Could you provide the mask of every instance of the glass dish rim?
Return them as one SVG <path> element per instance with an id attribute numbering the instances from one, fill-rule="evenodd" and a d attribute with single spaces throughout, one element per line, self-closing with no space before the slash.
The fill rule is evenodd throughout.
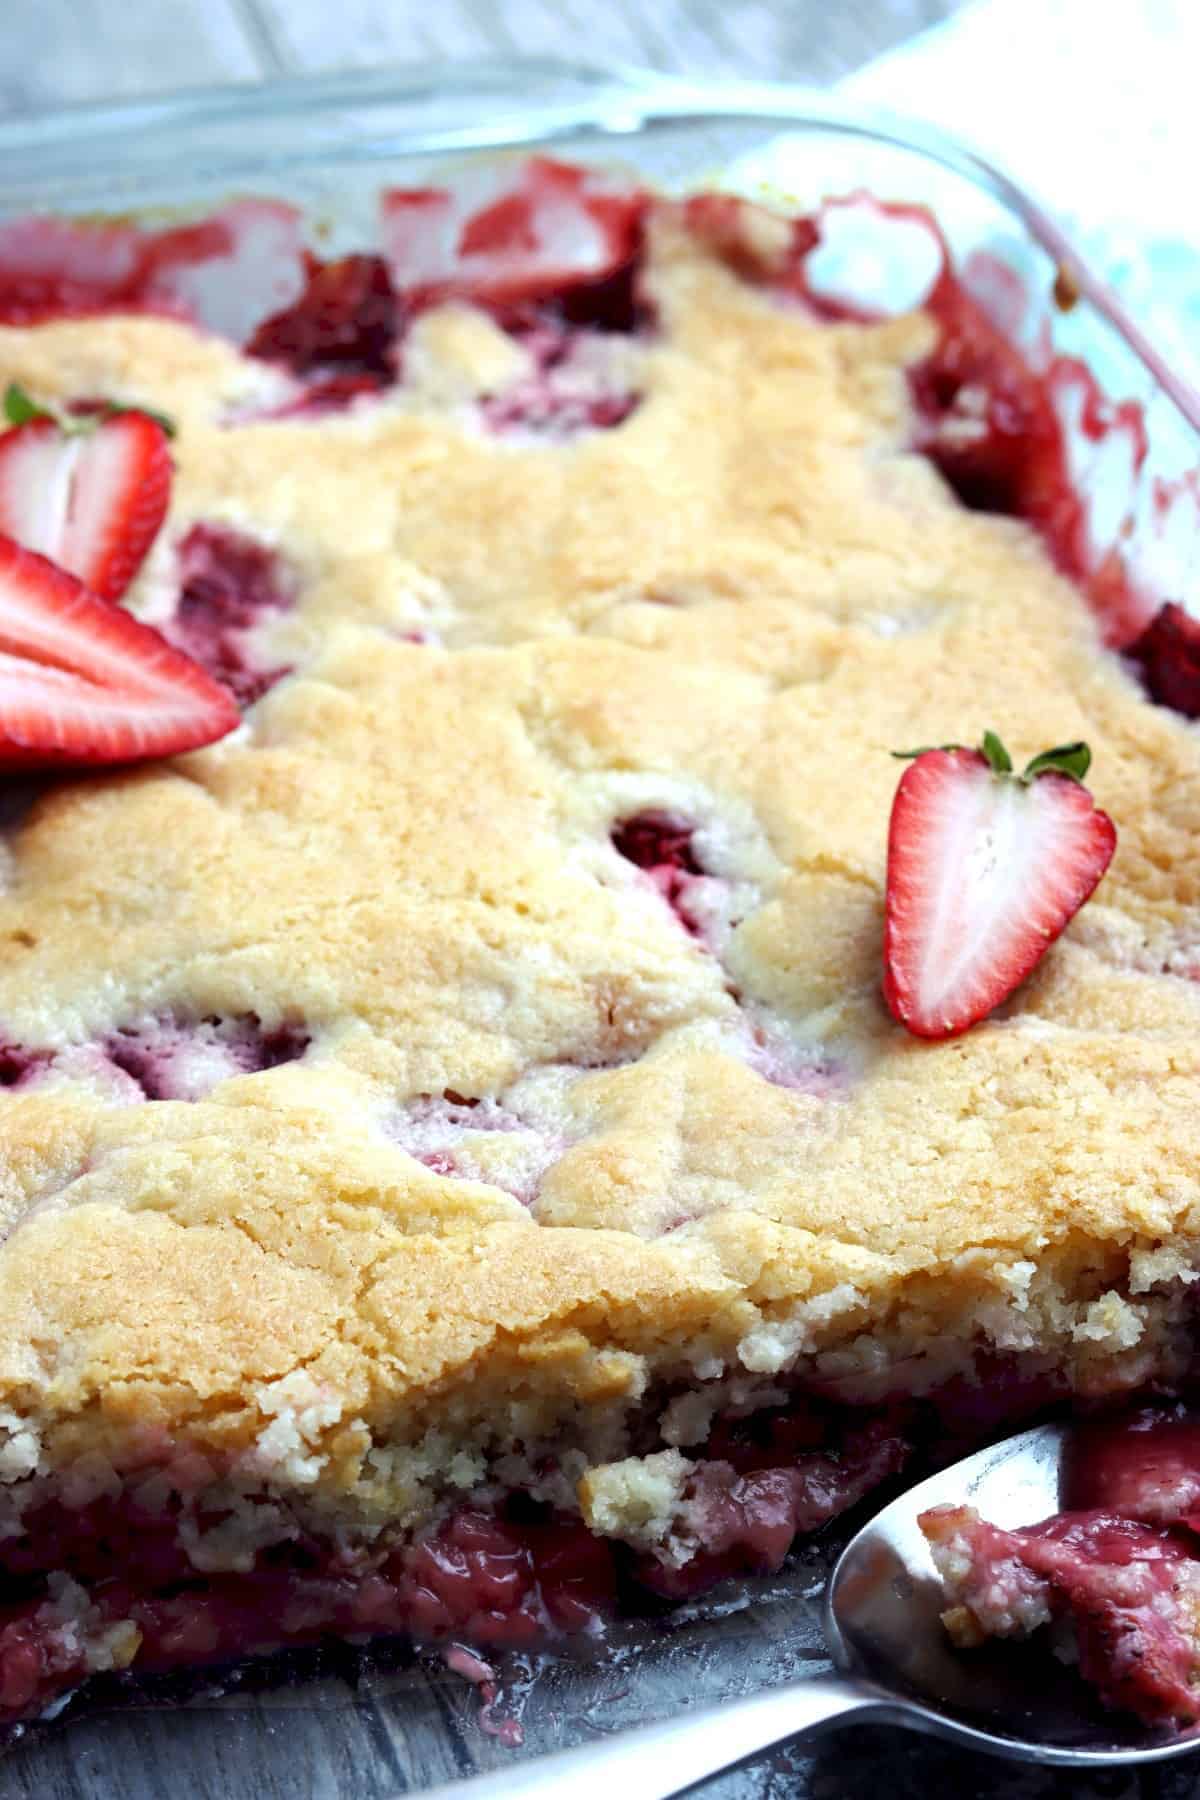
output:
<path id="1" fill-rule="evenodd" d="M 93 183 L 105 167 L 136 165 L 138 145 L 146 133 L 172 135 L 224 126 L 232 136 L 249 121 L 294 118 L 337 120 L 336 128 L 307 153 L 290 147 L 260 166 L 275 176 L 310 162 L 366 160 L 390 150 L 412 154 L 457 154 L 562 145 L 588 132 L 629 139 L 660 125 L 760 123 L 766 128 L 822 128 L 923 156 L 964 178 L 999 202 L 1114 330 L 1190 430 L 1200 436 L 1200 393 L 1174 371 L 1110 285 L 1082 257 L 1046 205 L 970 144 L 922 120 L 809 86 L 773 82 L 681 77 L 630 65 L 518 56 L 404 64 L 201 87 L 137 99 L 82 103 L 0 120 L 0 217 L 15 213 L 8 190 L 24 155 L 39 169 L 51 158 L 61 179 L 76 169 Z M 445 97 L 445 117 L 357 130 L 346 112 L 436 103 Z M 497 103 L 477 121 L 465 125 L 450 115 L 451 104 L 470 95 Z M 538 98 L 538 86 L 574 87 L 574 94 Z"/>

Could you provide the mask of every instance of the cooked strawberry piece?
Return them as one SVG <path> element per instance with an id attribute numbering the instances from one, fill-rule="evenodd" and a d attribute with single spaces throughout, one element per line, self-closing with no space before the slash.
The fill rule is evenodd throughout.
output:
<path id="1" fill-rule="evenodd" d="M 291 669 L 289 665 L 267 665 L 256 652 L 254 628 L 291 606 L 294 597 L 287 569 L 276 552 L 243 533 L 200 521 L 186 535 L 177 549 L 181 588 L 176 614 L 163 624 L 164 635 L 232 692 L 242 707 L 252 704 Z"/>
<path id="2" fill-rule="evenodd" d="M 1098 1510 L 1153 1524 L 1187 1524 L 1194 1530 L 1200 1522 L 1200 1418 L 1178 1405 L 1171 1408 L 1147 1407 L 1127 1415 L 1084 1420 L 1073 1426 L 1064 1467 L 1063 1500 L 1068 1511 Z"/>
<path id="3" fill-rule="evenodd" d="M 925 305 L 941 327 L 935 349 L 910 372 L 910 386 L 920 421 L 915 445 L 934 462 L 963 504 L 972 510 L 1023 518 L 1043 532 L 1062 551 L 1074 543 L 1080 502 L 1066 477 L 1064 436 L 1046 381 L 1034 373 L 1012 342 L 992 322 L 946 267 Z M 1063 507 L 1074 508 L 1070 519 L 1057 517 Z"/>
<path id="4" fill-rule="evenodd" d="M 904 1467 L 911 1447 L 883 1414 L 852 1423 L 838 1444 L 811 1448 L 802 1435 L 794 1447 L 785 1440 L 774 1448 L 764 1448 L 759 1458 L 744 1454 L 741 1464 L 710 1458 L 699 1463 L 688 1484 L 689 1514 L 702 1542 L 693 1557 L 679 1568 L 646 1557 L 638 1564 L 637 1578 L 655 1594 L 678 1600 L 704 1591 L 719 1581 L 747 1571 L 774 1573 L 781 1567 L 796 1535 L 814 1531 L 843 1512 Z"/>
<path id="5" fill-rule="evenodd" d="M 1196 1646 L 1193 1606 L 1198 1566 L 1188 1534 L 1145 1524 L 1105 1510 L 1067 1511 L 1035 1525 L 1008 1531 L 986 1522 L 970 1507 L 938 1507 L 922 1515 L 919 1521 L 948 1583 L 952 1600 L 989 1636 L 1021 1636 L 1054 1620 L 1070 1622 L 1080 1674 L 1110 1707 L 1133 1712 L 1149 1723 L 1194 1722 L 1200 1715 L 1200 1658 Z"/>
<path id="6" fill-rule="evenodd" d="M 695 880 L 705 874 L 694 850 L 695 827 L 685 820 L 664 811 L 650 810 L 621 821 L 612 831 L 612 845 L 624 857 L 646 873 L 689 932 L 695 936 L 701 936 L 701 929 L 689 910 L 687 901 Z"/>
<path id="7" fill-rule="evenodd" d="M 619 853 L 638 867 L 650 872 L 660 869 L 671 869 L 696 875 L 702 872 L 693 848 L 695 827 L 685 820 L 663 811 L 651 810 L 633 816 L 619 823 L 613 830 L 612 841 Z"/>
<path id="8" fill-rule="evenodd" d="M 617 187 L 595 173 L 538 156 L 514 168 L 472 167 L 453 188 L 390 191 L 382 197 L 384 245 L 396 289 L 417 305 L 457 296 L 492 306 L 553 299 L 585 283 L 606 281 L 636 254 L 646 199 L 637 189 Z"/>
<path id="9" fill-rule="evenodd" d="M 53 1053 L 45 1050 L 32 1050 L 22 1044 L 0 1040 L 0 1087 L 18 1087 L 34 1079 L 50 1065 L 53 1059 Z"/>
<path id="10" fill-rule="evenodd" d="M 269 1070 L 302 1057 L 311 1039 L 301 1027 L 285 1023 L 267 1030 L 256 1013 L 231 1018 L 212 1015 L 198 1021 L 168 1017 L 121 1028 L 109 1036 L 102 1047 L 110 1062 L 134 1081 L 148 1100 L 197 1100 L 219 1082 L 239 1075 Z"/>
<path id="11" fill-rule="evenodd" d="M 339 377 L 355 374 L 372 377 L 371 385 L 383 385 L 395 379 L 393 353 L 399 330 L 400 309 L 384 259 L 375 255 L 350 255 L 336 262 L 314 263 L 303 291 L 291 306 L 262 321 L 245 346 L 249 354 L 285 365 L 298 375 L 322 375 L 326 370 Z"/>
<path id="12" fill-rule="evenodd" d="M 240 719 L 234 701 L 199 666 L 121 608 L 97 597 L 71 574 L 10 539 L 0 536 L 0 767 L 109 764 L 167 755 L 215 741 L 233 729 Z"/>
<path id="13" fill-rule="evenodd" d="M 568 325 L 614 334 L 632 334 L 653 324 L 655 317 L 653 305 L 642 290 L 640 260 L 641 225 L 639 220 L 634 245 L 625 261 L 610 274 L 575 284 L 553 297 L 553 313 Z"/>
<path id="14" fill-rule="evenodd" d="M 114 600 L 124 592 L 161 527 L 170 494 L 171 464 L 166 433 L 158 421 L 139 411 L 121 411 L 92 424 L 68 427 L 49 417 L 39 416 L 0 435 L 0 532 L 65 568 L 103 599 Z"/>
<path id="15" fill-rule="evenodd" d="M 939 1039 L 956 1035 L 992 1012 L 1028 976 L 1098 884 L 1115 851 L 1116 829 L 1080 783 L 1091 759 L 1085 745 L 1070 745 L 1035 758 L 1018 778 L 1000 741 L 988 732 L 979 752 L 955 746 L 918 752 L 900 782 L 892 809 L 888 846 L 883 993 L 893 1016 L 917 1036 Z"/>
<path id="16" fill-rule="evenodd" d="M 1141 665 L 1144 681 L 1152 698 L 1189 718 L 1200 717 L 1200 624 L 1177 604 L 1168 602 L 1159 609 L 1143 632 L 1127 650 L 1127 654 Z"/>

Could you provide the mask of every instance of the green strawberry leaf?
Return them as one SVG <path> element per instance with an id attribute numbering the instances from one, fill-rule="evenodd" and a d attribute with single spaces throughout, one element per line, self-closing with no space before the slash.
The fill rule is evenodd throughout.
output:
<path id="1" fill-rule="evenodd" d="M 38 405 L 16 381 L 10 381 L 5 390 L 3 398 L 3 413 L 10 426 L 17 427 L 35 420 L 54 416 L 46 408 Z"/>
<path id="2" fill-rule="evenodd" d="M 1050 772 L 1065 774 L 1082 784 L 1087 774 L 1092 760 L 1090 748 L 1085 742 L 1078 741 L 1053 748 L 1034 757 L 1027 765 L 1020 778 L 1025 783 L 1030 783 L 1040 775 Z"/>
<path id="3" fill-rule="evenodd" d="M 995 774 L 1010 774 L 1014 768 L 1011 757 L 999 736 L 990 729 L 984 732 L 980 747 L 981 752 Z"/>

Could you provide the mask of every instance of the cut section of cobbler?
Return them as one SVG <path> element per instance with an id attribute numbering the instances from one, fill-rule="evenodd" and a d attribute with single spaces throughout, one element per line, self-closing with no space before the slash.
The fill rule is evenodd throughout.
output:
<path id="1" fill-rule="evenodd" d="M 963 1397 L 955 1381 L 918 1402 L 851 1406 L 816 1392 L 765 1384 L 766 1407 L 717 1383 L 711 1397 L 663 1388 L 635 1430 L 661 1443 L 652 1414 L 673 1418 L 672 1435 L 686 1437 L 689 1409 L 708 1408 L 704 1445 L 689 1455 L 674 1447 L 592 1468 L 575 1500 L 571 1473 L 579 1451 L 514 1441 L 467 1499 L 451 1497 L 420 1529 L 327 1513 L 266 1475 L 268 1453 L 304 1445 L 322 1397 L 307 1376 L 285 1382 L 260 1458 L 231 1465 L 142 1431 L 116 1460 L 89 1454 L 56 1477 L 38 1473 L 32 1443 L 9 1423 L 0 1447 L 10 1473 L 28 1457 L 28 1474 L 5 1489 L 4 1537 L 0 1540 L 0 1724 L 27 1716 L 95 1671 L 131 1667 L 145 1673 L 221 1661 L 327 1637 L 398 1632 L 424 1645 L 455 1640 L 480 1648 L 526 1648 L 580 1633 L 599 1634 L 615 1614 L 700 1594 L 732 1576 L 778 1572 L 796 1536 L 815 1531 L 961 1428 Z M 1012 1369 L 1002 1388 L 1014 1417 L 1027 1414 L 1032 1396 Z"/>
<path id="2" fill-rule="evenodd" d="M 966 1651 L 988 1639 L 1044 1638 L 1055 1654 L 1078 1665 L 1080 1674 L 1110 1708 L 1133 1712 L 1150 1724 L 1196 1724 L 1200 1717 L 1200 1423 L 1178 1410 L 1142 1412 L 1120 1422 L 1079 1425 L 1074 1432 L 1062 1512 L 1040 1523 L 1008 1531 L 989 1524 L 969 1507 L 938 1507 L 920 1520 L 950 1603 L 942 1617 L 953 1640 Z"/>

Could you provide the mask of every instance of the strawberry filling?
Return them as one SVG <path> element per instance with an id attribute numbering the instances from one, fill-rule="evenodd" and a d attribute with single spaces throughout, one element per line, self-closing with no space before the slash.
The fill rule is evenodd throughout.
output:
<path id="1" fill-rule="evenodd" d="M 1143 632 L 1127 649 L 1126 653 L 1140 668 L 1146 688 L 1152 699 L 1175 710 L 1187 718 L 1200 718 L 1200 624 L 1178 605 L 1167 602 L 1154 616 Z"/>
<path id="2" fill-rule="evenodd" d="M 165 636 L 232 692 L 243 708 L 251 704 L 291 670 L 287 665 L 268 666 L 256 652 L 253 632 L 293 604 L 293 589 L 281 558 L 267 547 L 227 527 L 201 523 L 192 527 L 178 547 L 181 591 L 174 615 L 162 627 Z"/>
<path id="3" fill-rule="evenodd" d="M 747 1429 L 718 1428 L 706 1459 L 690 1479 L 684 1496 L 689 1528 L 697 1534 L 700 1548 L 679 1568 L 646 1558 L 638 1564 L 638 1579 L 651 1591 L 674 1601 L 699 1594 L 726 1578 L 747 1573 L 775 1573 L 780 1569 L 796 1536 L 810 1533 L 843 1512 L 905 1466 L 912 1446 L 885 1416 L 848 1427 L 835 1451 L 821 1447 L 824 1435 L 821 1418 L 802 1409 L 798 1414 L 765 1421 L 754 1420 L 743 1422 Z"/>
<path id="4" fill-rule="evenodd" d="M 641 396 L 625 387 L 609 368 L 606 347 L 610 340 L 602 330 L 566 324 L 547 309 L 531 324 L 520 323 L 515 333 L 535 363 L 534 373 L 481 401 L 481 415 L 490 429 L 501 434 L 519 431 L 563 439 L 588 429 L 610 429 L 622 423 L 636 409 Z"/>
<path id="5" fill-rule="evenodd" d="M 1088 572 L 1077 564 L 1082 503 L 1068 478 L 1063 434 L 1046 379 L 1033 371 L 1015 346 L 993 323 L 952 272 L 948 260 L 924 304 L 941 329 L 933 352 L 909 372 L 910 388 L 920 422 L 915 445 L 935 463 L 964 506 L 972 510 L 1022 518 L 1040 531 L 1068 573 L 1080 577 Z"/>
<path id="6" fill-rule="evenodd" d="M 1200 1419 L 1179 1407 L 1168 1410 L 1146 1408 L 1116 1423 L 1102 1420 L 1079 1425 L 1073 1433 L 1065 1474 L 1064 1497 L 1070 1510 L 1104 1510 L 1143 1521 L 1185 1525 L 1200 1530 Z"/>
<path id="7" fill-rule="evenodd" d="M 68 1486 L 26 1508 L 19 1531 L 0 1540 L 0 1722 L 29 1716 L 96 1670 L 113 1666 L 113 1634 L 126 1645 L 115 1660 L 141 1673 L 222 1661 L 330 1637 L 400 1636 L 421 1643 L 461 1640 L 474 1648 L 527 1648 L 582 1632 L 595 1633 L 618 1613 L 699 1594 L 730 1575 L 777 1572 L 795 1539 L 836 1517 L 939 1440 L 938 1402 L 864 1407 L 799 1392 L 791 1404 L 762 1414 L 719 1419 L 681 1497 L 693 1554 L 677 1567 L 594 1535 L 580 1522 L 516 1492 L 492 1509 L 462 1504 L 431 1534 L 402 1548 L 355 1550 L 314 1535 L 265 1498 L 266 1529 L 258 1533 L 242 1502 L 243 1549 L 233 1570 L 227 1538 L 229 1507 L 204 1499 L 214 1472 L 204 1459 L 182 1455 L 130 1470 L 118 1491 L 76 1497 Z M 1004 1372 L 992 1369 L 989 1384 L 1004 1389 Z M 1011 1370 L 1017 1403 L 1025 1402 L 1019 1378 Z"/>
<path id="8" fill-rule="evenodd" d="M 276 416 L 317 415 L 341 408 L 397 380 L 403 324 L 414 312 L 449 299 L 465 300 L 489 310 L 501 326 L 522 341 L 537 362 L 534 375 L 482 404 L 483 421 L 496 432 L 523 430 L 562 436 L 621 423 L 638 398 L 606 382 L 595 338 L 639 330 L 650 314 L 638 291 L 644 197 L 635 191 L 609 190 L 593 176 L 542 157 L 511 171 L 468 174 L 455 189 L 393 190 L 382 202 L 383 256 L 358 254 L 327 263 L 308 253 L 306 285 L 290 305 L 260 323 L 246 342 L 248 353 L 283 366 L 307 383 L 307 393 Z"/>
<path id="9" fill-rule="evenodd" d="M 486 1181 L 502 1187 L 527 1206 L 536 1200 L 542 1175 L 565 1151 L 567 1139 L 547 1132 L 525 1118 L 514 1107 L 492 1098 L 465 1096 L 449 1088 L 440 1095 L 421 1094 L 387 1117 L 384 1128 L 389 1139 L 432 1171 L 443 1176 Z M 498 1161 L 487 1154 L 488 1135 L 503 1134 L 509 1154 Z"/>
<path id="10" fill-rule="evenodd" d="M 978 1592 L 980 1605 L 1044 1606 L 1052 1618 L 1071 1627 L 1081 1676 L 1111 1708 L 1133 1712 L 1150 1724 L 1193 1722 L 1200 1718 L 1200 1669 L 1193 1610 L 1200 1567 L 1193 1543 L 1174 1533 L 1102 1512 L 1064 1513 L 1040 1526 L 1005 1533 L 967 1513 L 956 1538 L 956 1546 L 972 1560 L 967 1599 Z M 954 1521 L 927 1514 L 929 1528 L 936 1533 Z"/>
<path id="11" fill-rule="evenodd" d="M 701 936 L 701 927 L 687 905 L 697 878 L 705 874 L 694 850 L 695 827 L 676 815 L 652 809 L 620 822 L 613 829 L 612 842 L 617 852 L 645 873 L 687 931 L 694 936 Z"/>
<path id="12" fill-rule="evenodd" d="M 120 1030 L 109 1037 L 102 1046 L 110 1062 L 136 1082 L 146 1100 L 192 1100 L 202 1097 L 218 1082 L 241 1074 L 261 1072 L 301 1058 L 310 1042 L 309 1035 L 291 1024 L 265 1030 L 255 1013 L 231 1020 L 210 1017 L 192 1024 L 168 1019 Z"/>
<path id="13" fill-rule="evenodd" d="M 129 1504 L 92 1521 L 99 1536 L 80 1536 L 81 1518 L 59 1517 L 65 1556 L 78 1564 L 127 1571 L 75 1589 L 86 1602 L 86 1637 L 75 1620 L 66 1623 L 44 1584 L 27 1598 L 0 1601 L 0 1723 L 35 1713 L 98 1666 L 94 1646 L 103 1643 L 106 1628 L 133 1623 L 136 1670 L 146 1674 L 231 1660 L 267 1650 L 314 1643 L 328 1636 L 400 1635 L 423 1643 L 460 1637 L 480 1646 L 522 1649 L 566 1633 L 595 1630 L 612 1610 L 617 1576 L 611 1550 L 578 1523 L 546 1516 L 520 1523 L 464 1507 L 435 1535 L 363 1572 L 326 1545 L 308 1543 L 261 1555 L 251 1571 L 198 1578 L 168 1527 Z M 113 1555 L 123 1545 L 130 1562 Z"/>
<path id="14" fill-rule="evenodd" d="M 19 1087 L 33 1081 L 50 1066 L 53 1060 L 53 1052 L 30 1049 L 20 1043 L 0 1042 L 0 1087 Z"/>
<path id="15" fill-rule="evenodd" d="M 241 1075 L 265 1071 L 302 1057 L 310 1041 L 308 1033 L 291 1023 L 265 1029 L 255 1013 L 234 1018 L 208 1017 L 195 1021 L 168 1017 L 124 1027 L 96 1043 L 56 1051 L 11 1041 L 0 1042 L 0 1087 L 26 1088 L 51 1072 L 74 1078 L 111 1080 L 118 1070 L 122 1099 L 194 1101 L 204 1097 L 217 1083 Z"/>
<path id="16" fill-rule="evenodd" d="M 1072 1633 L 1080 1674 L 1109 1707 L 1132 1712 L 1151 1724 L 1200 1721 L 1200 1441 L 1200 1421 L 1180 1410 L 1155 1410 L 1077 1426 L 1064 1471 L 1064 1511 L 1038 1524 L 1005 1532 L 966 1508 L 937 1508 L 921 1522 L 945 1571 L 953 1601 L 973 1615 L 975 1635 L 1020 1636 L 1049 1625 Z"/>
<path id="17" fill-rule="evenodd" d="M 399 334 L 400 308 L 386 265 L 380 257 L 358 254 L 324 264 L 311 257 L 307 285 L 293 305 L 263 321 L 246 342 L 247 353 L 286 366 L 298 375 L 338 383 L 342 393 L 346 382 L 358 382 L 361 392 L 389 384 L 395 378 L 394 353 Z"/>

